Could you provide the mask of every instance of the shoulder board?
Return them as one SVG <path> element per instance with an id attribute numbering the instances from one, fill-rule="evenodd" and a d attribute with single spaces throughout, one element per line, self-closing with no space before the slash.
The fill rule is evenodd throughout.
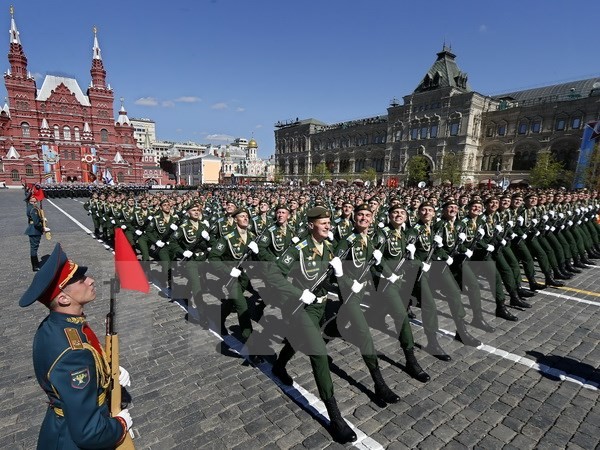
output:
<path id="1" fill-rule="evenodd" d="M 267 231 L 271 232 L 275 231 L 277 228 L 277 226 L 275 225 L 273 225 L 267 229 L 269 230 Z"/>
<path id="2" fill-rule="evenodd" d="M 225 239 L 229 240 L 230 239 L 234 237 L 235 235 L 235 233 L 233 232 L 230 233 L 225 236 Z"/>
<path id="3" fill-rule="evenodd" d="M 84 348 L 83 343 L 80 336 L 78 331 L 74 328 L 65 328 L 64 331 L 69 342 L 70 347 L 74 350 L 79 350 Z"/>
<path id="4" fill-rule="evenodd" d="M 300 250 L 307 246 L 309 241 L 305 240 L 304 241 L 296 245 L 296 249 Z"/>
<path id="5" fill-rule="evenodd" d="M 260 216 L 255 216 L 251 217 L 252 222 L 253 221 L 256 221 L 259 217 Z"/>
<path id="6" fill-rule="evenodd" d="M 337 224 L 342 221 L 341 217 L 339 217 L 335 219 L 334 222 L 336 224 Z"/>
<path id="7" fill-rule="evenodd" d="M 353 243 L 356 239 L 358 235 L 353 233 L 354 234 L 349 235 L 346 239 L 349 243 Z"/>
<path id="8" fill-rule="evenodd" d="M 225 219 L 224 217 L 220 217 L 217 219 L 217 223 L 218 221 L 219 223 L 224 221 Z"/>
<path id="9" fill-rule="evenodd" d="M 423 226 L 422 225 L 417 223 L 418 224 L 416 224 L 412 227 L 416 230 L 420 230 Z"/>

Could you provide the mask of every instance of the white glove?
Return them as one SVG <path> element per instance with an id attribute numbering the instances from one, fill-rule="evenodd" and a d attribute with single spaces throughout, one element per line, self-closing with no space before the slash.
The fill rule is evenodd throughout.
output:
<path id="1" fill-rule="evenodd" d="M 437 235 L 435 235 L 433 240 L 437 245 L 438 247 L 442 247 L 443 245 L 443 240 L 441 236 Z"/>
<path id="2" fill-rule="evenodd" d="M 556 228 L 553 226 L 551 228 L 550 226 L 550 231 L 553 232 L 554 232 Z"/>
<path id="3" fill-rule="evenodd" d="M 128 227 L 127 226 L 123 224 L 124 225 L 122 225 L 119 227 L 124 230 Z"/>
<path id="4" fill-rule="evenodd" d="M 527 239 L 527 234 L 524 233 L 521 237 L 524 241 L 525 240 Z"/>
<path id="5" fill-rule="evenodd" d="M 49 232 L 52 230 L 50 228 L 46 227 L 44 227 L 44 232 Z"/>
<path id="6" fill-rule="evenodd" d="M 463 232 L 462 232 L 458 234 L 458 239 L 462 242 L 464 242 L 466 239 L 466 234 Z"/>
<path id="7" fill-rule="evenodd" d="M 540 233 L 538 230 L 535 235 L 536 237 L 540 235 Z"/>
<path id="8" fill-rule="evenodd" d="M 241 270 L 235 267 L 231 269 L 230 276 L 234 278 L 238 278 L 241 274 Z"/>
<path id="9" fill-rule="evenodd" d="M 422 268 L 423 272 L 428 272 L 430 270 L 431 266 L 432 265 L 428 263 L 424 263 L 423 261 Z"/>
<path id="10" fill-rule="evenodd" d="M 453 258 L 449 256 L 446 261 L 447 265 L 450 266 L 452 265 L 454 260 L 453 259 Z"/>
<path id="11" fill-rule="evenodd" d="M 251 241 L 248 245 L 248 247 L 254 254 L 258 254 L 258 250 L 259 251 L 257 243 L 255 241 Z"/>
<path id="12" fill-rule="evenodd" d="M 535 217 L 533 220 L 532 218 L 532 223 L 535 225 L 537 225 L 538 221 Z"/>
<path id="13" fill-rule="evenodd" d="M 414 255 L 415 255 L 416 248 L 414 244 L 411 243 L 406 246 L 406 250 L 409 252 L 410 256 L 409 260 L 410 259 L 414 259 Z"/>
<path id="14" fill-rule="evenodd" d="M 164 247 L 165 243 L 163 241 L 159 240 L 156 242 L 156 246 L 160 248 Z"/>
<path id="15" fill-rule="evenodd" d="M 569 226 L 572 226 L 573 225 L 573 221 L 569 220 L 568 223 Z"/>
<path id="16" fill-rule="evenodd" d="M 477 231 L 480 235 L 482 239 L 485 235 L 485 230 L 482 228 L 480 228 Z"/>
<path id="17" fill-rule="evenodd" d="M 471 258 L 473 254 L 473 251 L 469 249 L 468 248 L 465 252 L 465 255 L 468 257 L 466 258 Z"/>
<path id="18" fill-rule="evenodd" d="M 130 413 L 129 413 L 127 408 L 122 410 L 114 417 L 121 417 L 125 421 L 127 429 L 128 431 L 132 426 L 133 422 Z"/>
<path id="19" fill-rule="evenodd" d="M 192 251 L 188 250 L 187 250 L 183 252 L 183 256 L 188 259 L 192 257 L 193 253 Z"/>
<path id="20" fill-rule="evenodd" d="M 205 219 L 205 220 L 202 221 L 202 222 L 206 227 L 210 227 L 210 225 L 209 221 Z"/>
<path id="21" fill-rule="evenodd" d="M 388 278 L 387 278 L 389 282 L 393 284 L 394 283 L 400 278 L 398 275 L 392 273 Z"/>
<path id="22" fill-rule="evenodd" d="M 503 231 L 503 227 L 502 226 L 498 224 L 498 225 L 495 226 L 495 228 L 498 232 L 502 232 Z"/>
<path id="23" fill-rule="evenodd" d="M 375 260 L 375 264 L 378 265 L 381 263 L 382 257 L 383 256 L 381 251 L 379 249 L 375 249 L 373 252 L 373 255 L 372 255 Z"/>
<path id="24" fill-rule="evenodd" d="M 565 225 L 563 225 L 565 224 L 561 225 L 561 228 L 560 226 L 561 230 L 565 229 Z"/>
<path id="25" fill-rule="evenodd" d="M 545 225 L 544 230 L 547 231 L 551 228 L 547 225 Z"/>
<path id="26" fill-rule="evenodd" d="M 578 208 L 575 210 L 576 214 L 580 214 L 581 212 L 582 211 Z"/>
<path id="27" fill-rule="evenodd" d="M 294 236 L 291 240 L 293 244 L 297 244 L 300 240 L 297 236 Z"/>
<path id="28" fill-rule="evenodd" d="M 508 220 L 510 221 L 507 221 L 507 225 L 511 227 L 515 226 L 514 225 L 514 222 L 512 220 Z"/>
<path id="29" fill-rule="evenodd" d="M 511 239 L 514 239 L 519 236 L 515 233 L 512 233 L 511 235 Z"/>
<path id="30" fill-rule="evenodd" d="M 565 217 L 564 214 L 565 213 L 559 213 L 559 218 L 563 219 Z"/>
<path id="31" fill-rule="evenodd" d="M 518 216 L 517 221 L 520 226 L 522 226 L 524 223 L 524 218 L 522 216 Z"/>
<path id="32" fill-rule="evenodd" d="M 549 218 L 549 216 L 545 214 L 546 215 L 542 215 L 544 216 L 542 217 L 544 221 L 547 221 Z"/>
<path id="33" fill-rule="evenodd" d="M 493 245 L 489 244 L 486 248 L 486 249 L 488 252 L 492 252 L 496 249 L 495 248 Z"/>
<path id="34" fill-rule="evenodd" d="M 502 246 L 506 246 L 507 245 L 507 241 L 504 239 L 502 239 L 501 244 Z"/>
<path id="35" fill-rule="evenodd" d="M 111 219 L 111 223 L 114 225 L 116 225 L 116 223 L 114 219 Z"/>
<path id="36" fill-rule="evenodd" d="M 178 225 L 177 225 L 173 223 L 173 224 L 170 225 L 170 229 L 173 231 L 176 231 L 178 229 Z"/>
<path id="37" fill-rule="evenodd" d="M 582 223 L 581 219 L 580 221 L 579 219 L 577 222 L 578 225 L 581 225 Z"/>
<path id="38" fill-rule="evenodd" d="M 343 274 L 342 262 L 339 257 L 334 257 L 329 263 L 330 266 L 334 269 L 334 273 L 336 277 L 340 277 L 344 275 Z"/>
<path id="39" fill-rule="evenodd" d="M 124 387 L 128 387 L 131 386 L 131 381 L 130 376 L 128 371 L 121 366 L 119 366 L 119 384 Z"/>
<path id="40" fill-rule="evenodd" d="M 553 218 L 556 216 L 556 212 L 553 210 L 552 211 L 551 209 L 550 214 Z"/>
<path id="41" fill-rule="evenodd" d="M 135 230 L 135 234 L 138 236 L 140 236 L 144 233 L 140 230 Z"/>
<path id="42" fill-rule="evenodd" d="M 208 232 L 205 230 L 204 229 L 201 233 L 201 237 L 207 241 L 210 240 L 210 236 Z"/>
<path id="43" fill-rule="evenodd" d="M 356 280 L 353 280 L 353 285 L 352 283 L 351 289 L 353 293 L 358 294 L 363 288 L 365 283 L 360 283 Z"/>
<path id="44" fill-rule="evenodd" d="M 300 300 L 304 303 L 308 305 L 312 304 L 315 300 L 316 298 L 315 294 L 314 294 L 307 289 L 305 289 L 302 294 L 300 298 Z"/>
<path id="45" fill-rule="evenodd" d="M 584 220 L 586 222 L 589 220 L 586 216 Z"/>
<path id="46" fill-rule="evenodd" d="M 328 238 L 331 242 L 332 241 L 334 240 L 334 236 L 333 232 L 329 231 L 328 234 Z"/>
<path id="47" fill-rule="evenodd" d="M 570 210 L 568 210 L 567 213 L 569 216 L 573 215 L 573 212 Z"/>
<path id="48" fill-rule="evenodd" d="M 155 218 L 151 215 L 148 215 L 147 218 L 148 221 L 150 221 L 154 219 Z"/>

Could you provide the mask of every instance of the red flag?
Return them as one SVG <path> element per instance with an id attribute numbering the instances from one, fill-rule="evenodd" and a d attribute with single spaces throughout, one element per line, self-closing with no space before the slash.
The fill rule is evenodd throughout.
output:
<path id="1" fill-rule="evenodd" d="M 115 270 L 120 282 L 122 289 L 135 290 L 146 293 L 149 293 L 149 284 L 139 261 L 135 253 L 121 228 L 117 227 L 115 229 Z"/>
<path id="2" fill-rule="evenodd" d="M 45 195 L 43 190 L 39 184 L 34 184 L 32 183 L 28 185 L 28 188 L 31 192 L 33 197 L 37 199 L 39 201 L 41 201 L 45 199 Z"/>

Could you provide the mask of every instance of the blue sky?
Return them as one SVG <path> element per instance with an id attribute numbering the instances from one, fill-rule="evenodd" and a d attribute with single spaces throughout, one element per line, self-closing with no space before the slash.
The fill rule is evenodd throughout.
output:
<path id="1" fill-rule="evenodd" d="M 384 114 L 390 100 L 410 94 L 434 61 L 444 42 L 451 46 L 460 68 L 468 74 L 471 87 L 482 94 L 495 94 L 600 75 L 597 26 L 588 5 L 553 0 L 457 1 L 343 0 L 174 0 L 170 2 L 143 0 L 93 2 L 85 0 L 14 0 L 15 17 L 30 69 L 40 89 L 45 73 L 75 77 L 84 91 L 89 84 L 94 24 L 97 30 L 108 81 L 115 92 L 115 115 L 123 96 L 129 117 L 145 117 L 156 121 L 158 138 L 166 140 L 226 143 L 237 137 L 256 138 L 261 158 L 274 154 L 274 123 L 281 120 L 312 117 L 330 123 Z M 5 34 L 0 34 L 0 53 L 8 53 L 10 18 L 8 3 L 3 3 L 0 18 Z M 10 64 L 4 59 L 4 71 Z"/>

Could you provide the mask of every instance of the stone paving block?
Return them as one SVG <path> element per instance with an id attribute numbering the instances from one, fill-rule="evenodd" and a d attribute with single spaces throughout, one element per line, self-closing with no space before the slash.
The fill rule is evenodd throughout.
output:
<path id="1" fill-rule="evenodd" d="M 422 442 L 424 438 L 421 434 L 416 431 L 411 429 L 404 432 L 398 438 L 400 442 L 401 442 L 411 449 L 414 448 Z"/>
<path id="2" fill-rule="evenodd" d="M 485 438 L 478 442 L 474 448 L 477 450 L 500 450 L 505 445 L 504 441 L 498 439 L 492 436 L 486 436 Z"/>

